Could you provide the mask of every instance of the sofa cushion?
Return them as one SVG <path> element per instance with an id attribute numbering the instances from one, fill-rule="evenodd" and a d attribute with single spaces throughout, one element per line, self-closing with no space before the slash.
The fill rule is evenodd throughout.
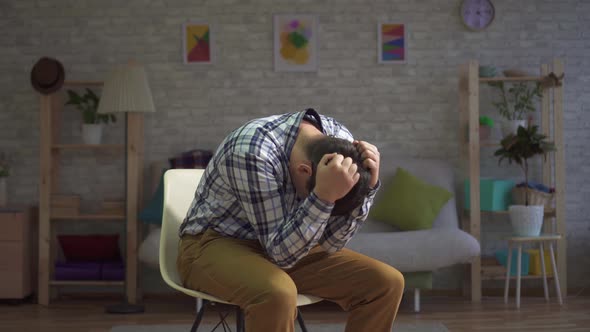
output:
<path id="1" fill-rule="evenodd" d="M 376 202 L 370 212 L 370 218 L 391 224 L 402 230 L 414 230 L 427 229 L 431 228 L 434 221 L 441 209 L 454 194 L 445 189 L 438 186 L 431 185 L 418 178 L 399 166 L 396 173 L 392 178 L 388 180 L 383 189 L 384 192 Z"/>
<path id="2" fill-rule="evenodd" d="M 470 262 L 472 258 L 480 254 L 480 246 L 477 240 L 467 233 L 458 229 L 431 229 L 416 231 L 369 233 L 357 233 L 345 247 L 386 263 L 403 272 L 431 271 L 456 264 Z"/>
<path id="3" fill-rule="evenodd" d="M 380 148 L 381 157 L 380 168 L 380 175 L 381 179 L 387 179 L 395 175 L 398 167 L 402 167 L 410 172 L 414 175 L 427 183 L 441 187 L 453 193 L 456 193 L 456 185 L 454 175 L 454 168 L 452 164 L 445 160 L 438 159 L 414 158 L 396 155 L 393 148 Z M 443 207 L 436 218 L 433 224 L 433 228 L 457 229 L 459 227 L 455 194 Z M 382 187 L 378 192 L 375 198 L 376 203 L 384 192 Z M 361 232 L 372 232 L 371 227 L 361 229 Z M 392 227 L 387 227 L 393 231 L 397 230 Z M 378 227 L 383 228 L 383 226 Z"/>

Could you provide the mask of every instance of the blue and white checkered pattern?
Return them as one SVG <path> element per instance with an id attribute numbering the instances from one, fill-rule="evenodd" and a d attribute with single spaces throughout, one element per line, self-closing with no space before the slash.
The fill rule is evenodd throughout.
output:
<path id="1" fill-rule="evenodd" d="M 333 205 L 321 201 L 313 192 L 304 200 L 298 199 L 288 168 L 290 155 L 296 139 L 300 123 L 305 116 L 321 119 L 319 126 L 325 134 L 353 141 L 352 135 L 346 128 L 331 118 L 318 115 L 313 109 L 301 112 L 274 116 L 252 120 L 234 131 L 223 141 L 208 165 L 196 191 L 195 198 L 180 229 L 180 234 L 198 234 L 210 229 L 227 236 L 242 239 L 258 239 L 266 250 L 270 259 L 283 269 L 291 267 L 319 243 L 326 251 L 335 252 L 344 247 L 368 215 L 376 190 L 371 190 L 363 204 L 346 216 L 330 216 Z"/>

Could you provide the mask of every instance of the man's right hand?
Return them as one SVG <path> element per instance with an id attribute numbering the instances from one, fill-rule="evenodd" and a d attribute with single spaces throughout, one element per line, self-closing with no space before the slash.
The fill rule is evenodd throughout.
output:
<path id="1" fill-rule="evenodd" d="M 318 197 L 322 200 L 332 203 L 346 195 L 354 186 L 358 182 L 360 175 L 357 171 L 357 166 L 350 157 L 344 158 L 342 154 L 332 153 L 323 156 L 316 170 L 316 184 L 313 190 Z"/>

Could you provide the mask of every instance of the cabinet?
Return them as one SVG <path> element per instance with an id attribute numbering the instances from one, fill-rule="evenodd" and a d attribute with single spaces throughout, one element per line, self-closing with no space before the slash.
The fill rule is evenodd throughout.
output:
<path id="1" fill-rule="evenodd" d="M 480 142 L 479 135 L 479 98 L 480 84 L 484 83 L 501 81 L 508 82 L 550 82 L 550 73 L 560 78 L 564 71 L 562 60 L 557 59 L 551 64 L 541 64 L 539 76 L 523 77 L 505 77 L 479 78 L 479 61 L 472 60 L 460 66 L 459 73 L 460 152 L 465 178 L 470 180 L 470 210 L 465 211 L 462 215 L 462 227 L 481 242 L 481 233 L 480 188 L 479 184 L 480 172 L 480 148 L 485 147 L 500 147 L 499 142 Z M 542 133 L 548 136 L 556 145 L 556 151 L 549 154 L 547 159 L 542 161 L 542 176 L 544 184 L 555 188 L 554 208 L 545 210 L 544 231 L 562 235 L 561 239 L 556 241 L 556 253 L 557 267 L 561 289 L 565 292 L 567 288 L 567 273 L 565 197 L 565 149 L 563 131 L 563 82 L 559 84 L 543 84 L 543 92 L 540 103 L 540 125 Z M 486 267 L 482 265 L 481 257 L 477 257 L 470 265 L 468 274 L 470 283 L 471 298 L 473 302 L 481 301 L 482 280 L 495 278 L 486 273 Z M 502 213 L 508 218 L 507 211 L 484 213 Z M 538 276 L 526 276 L 531 279 Z M 468 131 L 468 135 L 463 134 Z"/>
<path id="2" fill-rule="evenodd" d="M 67 88 L 100 88 L 104 83 L 95 81 L 66 81 L 62 90 L 40 97 L 40 171 L 39 194 L 39 259 L 38 304 L 48 305 L 50 301 L 50 291 L 52 287 L 67 286 L 118 286 L 124 288 L 127 301 L 132 304 L 136 304 L 138 300 L 138 271 L 137 254 L 139 227 L 137 219 L 141 190 L 143 147 L 143 116 L 139 113 L 126 113 L 125 144 L 103 144 L 93 145 L 64 143 L 59 141 L 59 133 L 63 116 L 64 94 L 63 90 Z M 60 174 L 60 156 L 64 153 L 75 153 L 83 150 L 88 150 L 98 153 L 105 151 L 119 151 L 125 159 L 125 169 L 121 169 L 121 173 L 125 175 L 125 213 L 67 214 L 51 210 L 51 194 L 59 194 L 58 176 L 65 176 L 69 174 Z M 106 222 L 120 222 L 125 228 L 124 254 L 125 268 L 125 281 L 109 281 L 97 280 L 74 281 L 53 280 L 53 274 L 56 251 L 55 223 L 76 223 L 77 221 Z"/>
<path id="3" fill-rule="evenodd" d="M 0 208 L 0 228 L 3 230 L 0 233 L 0 299 L 22 299 L 30 295 L 35 288 L 34 284 L 36 281 L 36 265 L 34 261 L 36 254 L 36 242 L 35 238 L 36 232 L 36 223 L 34 220 L 36 216 L 35 209 L 31 208 Z"/>

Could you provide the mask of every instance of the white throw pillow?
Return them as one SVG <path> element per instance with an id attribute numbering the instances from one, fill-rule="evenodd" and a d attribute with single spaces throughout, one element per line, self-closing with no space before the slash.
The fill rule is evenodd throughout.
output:
<path id="1" fill-rule="evenodd" d="M 148 235 L 145 239 L 141 244 L 139 250 L 139 260 L 149 266 L 153 268 L 159 268 L 159 253 L 160 239 L 161 229 L 162 228 L 158 227 L 151 230 Z"/>

